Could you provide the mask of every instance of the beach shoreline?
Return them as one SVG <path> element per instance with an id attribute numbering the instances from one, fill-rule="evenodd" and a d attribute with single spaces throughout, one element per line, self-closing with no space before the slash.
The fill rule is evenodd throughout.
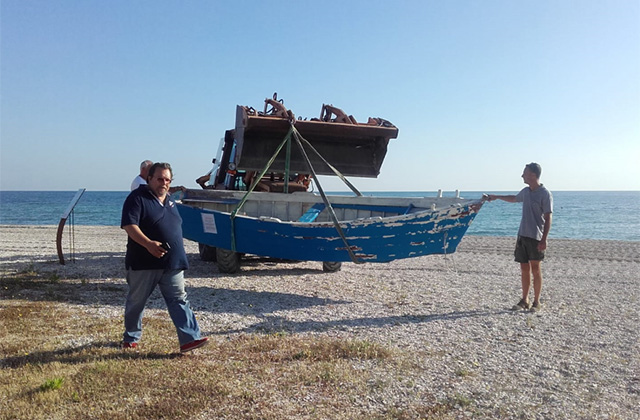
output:
<path id="1" fill-rule="evenodd" d="M 411 354 L 419 368 L 411 386 L 426 390 L 438 398 L 456 394 L 473 397 L 480 414 L 506 410 L 504 417 L 575 418 L 609 417 L 638 418 L 637 409 L 640 404 L 640 328 L 639 303 L 640 242 L 551 239 L 543 269 L 545 281 L 542 297 L 545 308 L 539 313 L 509 311 L 520 295 L 519 265 L 513 261 L 514 237 L 465 236 L 455 255 L 435 255 L 380 264 L 345 264 L 338 273 L 323 273 L 319 262 L 277 263 L 263 259 L 249 259 L 237 275 L 218 274 L 215 264 L 199 261 L 197 244 L 185 241 L 191 268 L 186 272 L 188 296 L 205 334 L 216 339 L 241 334 L 286 332 L 290 334 L 315 335 L 371 341 Z M 121 319 L 126 286 L 124 279 L 125 232 L 114 226 L 74 226 L 75 262 L 59 265 L 55 246 L 56 226 L 1 225 L 0 230 L 0 274 L 3 278 L 24 270 L 52 273 L 60 280 L 86 287 L 86 311 L 97 311 L 103 316 Z M 167 316 L 162 296 L 154 292 L 146 313 Z M 389 398 L 402 404 L 407 384 L 399 380 Z M 69 234 L 66 228 L 63 243 L 65 259 L 69 260 Z"/>

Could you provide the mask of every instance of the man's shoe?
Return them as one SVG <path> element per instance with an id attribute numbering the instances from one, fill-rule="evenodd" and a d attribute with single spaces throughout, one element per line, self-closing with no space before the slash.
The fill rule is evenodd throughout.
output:
<path id="1" fill-rule="evenodd" d="M 539 301 L 535 301 L 531 307 L 530 311 L 535 312 L 539 311 L 542 309 L 542 305 Z"/>
<path id="2" fill-rule="evenodd" d="M 121 348 L 124 349 L 135 349 L 138 347 L 138 343 L 136 342 L 122 342 L 121 344 Z"/>
<path id="3" fill-rule="evenodd" d="M 183 353 L 188 352 L 203 346 L 207 344 L 208 342 L 208 337 L 204 337 L 204 338 L 199 339 L 183 345 L 180 348 L 180 352 Z"/>
<path id="4" fill-rule="evenodd" d="M 525 299 L 521 299 L 517 304 L 512 307 L 512 310 L 527 310 L 531 308 L 531 304 L 527 301 Z"/>

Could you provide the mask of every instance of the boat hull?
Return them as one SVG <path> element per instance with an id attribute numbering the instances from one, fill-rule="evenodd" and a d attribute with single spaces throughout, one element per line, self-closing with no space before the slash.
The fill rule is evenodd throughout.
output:
<path id="1" fill-rule="evenodd" d="M 345 238 L 341 237 L 333 223 L 327 222 L 314 223 L 288 222 L 270 217 L 266 218 L 237 216 L 233 222 L 236 249 L 232 246 L 231 213 L 182 204 L 177 205 L 183 220 L 183 237 L 209 246 L 255 255 L 284 259 L 339 262 L 340 261 L 353 261 L 346 244 L 350 247 L 358 262 L 388 262 L 394 260 L 434 254 L 449 254 L 453 253 L 482 205 L 482 201 L 466 200 L 465 204 L 438 210 L 424 209 L 401 215 L 389 217 L 374 217 L 339 222 Z"/>

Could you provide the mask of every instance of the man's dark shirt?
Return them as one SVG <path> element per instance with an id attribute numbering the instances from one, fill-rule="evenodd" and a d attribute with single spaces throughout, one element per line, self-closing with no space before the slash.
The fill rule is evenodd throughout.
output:
<path id="1" fill-rule="evenodd" d="M 163 206 L 147 185 L 142 185 L 130 193 L 124 202 L 121 221 L 121 227 L 129 225 L 137 225 L 149 239 L 163 243 L 168 243 L 170 247 L 169 251 L 161 258 L 156 258 L 143 247 L 128 237 L 125 265 L 127 269 L 139 270 L 160 269 L 188 269 L 188 263 L 183 243 L 182 232 L 182 220 L 174 202 L 168 195 Z"/>

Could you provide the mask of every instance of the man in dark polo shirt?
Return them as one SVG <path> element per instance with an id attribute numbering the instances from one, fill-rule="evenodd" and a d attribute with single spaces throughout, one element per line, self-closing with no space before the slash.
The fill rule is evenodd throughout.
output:
<path id="1" fill-rule="evenodd" d="M 142 185 L 130 193 L 123 206 L 121 226 L 128 234 L 127 250 L 125 260 L 127 272 L 126 280 L 129 286 L 125 309 L 125 331 L 123 337 L 122 348 L 136 348 L 142 334 L 142 316 L 146 302 L 157 285 L 159 287 L 167 305 L 168 311 L 177 331 L 181 352 L 187 352 L 206 344 L 208 339 L 201 337 L 200 330 L 194 314 L 190 307 L 185 290 L 184 271 L 189 266 L 183 244 L 181 219 L 174 201 L 170 198 L 169 190 L 172 179 L 172 169 L 168 163 L 154 163 L 148 171 L 147 185 Z"/>

